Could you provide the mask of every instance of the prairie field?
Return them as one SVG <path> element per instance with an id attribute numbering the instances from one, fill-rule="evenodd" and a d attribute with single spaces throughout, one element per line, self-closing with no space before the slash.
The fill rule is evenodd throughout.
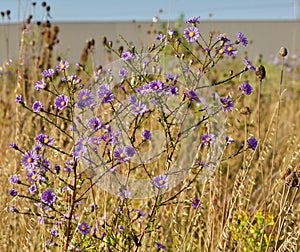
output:
<path id="1" fill-rule="evenodd" d="M 142 47 L 126 41 L 126 34 L 117 42 L 103 36 L 102 43 L 105 62 L 100 66 L 95 65 L 94 53 L 96 40 L 88 39 L 78 62 L 69 62 L 67 53 L 53 50 L 59 43 L 59 27 L 48 21 L 33 24 L 29 17 L 20 28 L 19 50 L 17 59 L 1 59 L 0 77 L 1 171 L 1 231 L 0 251 L 194 251 L 300 251 L 300 221 L 299 211 L 300 155 L 300 51 L 291 52 L 282 46 L 276 56 L 262 55 L 255 59 L 248 58 L 246 51 L 251 46 L 242 31 L 236 31 L 238 36 L 230 38 L 224 33 L 201 34 L 198 19 L 180 20 L 172 27 L 160 23 L 151 32 L 155 42 Z"/>

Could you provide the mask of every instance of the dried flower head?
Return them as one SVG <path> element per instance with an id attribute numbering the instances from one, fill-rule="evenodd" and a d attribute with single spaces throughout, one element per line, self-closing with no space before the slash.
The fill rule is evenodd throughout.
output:
<path id="1" fill-rule="evenodd" d="M 264 67 L 263 65 L 259 65 L 256 69 L 256 76 L 260 79 L 258 80 L 263 80 L 266 76 L 266 72 Z"/>

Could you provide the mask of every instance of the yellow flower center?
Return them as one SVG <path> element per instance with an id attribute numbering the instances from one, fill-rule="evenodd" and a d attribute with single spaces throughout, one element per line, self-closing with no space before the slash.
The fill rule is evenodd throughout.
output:
<path id="1" fill-rule="evenodd" d="M 192 31 L 189 32 L 189 37 L 192 37 L 196 34 Z"/>
<path id="2" fill-rule="evenodd" d="M 89 97 L 87 95 L 83 95 L 82 99 L 85 100 Z"/>
<path id="3" fill-rule="evenodd" d="M 126 157 L 125 153 L 121 153 L 120 156 L 121 160 L 122 159 Z"/>
<path id="4" fill-rule="evenodd" d="M 137 113 L 138 112 L 142 110 L 141 109 L 138 105 L 136 108 Z"/>
<path id="5" fill-rule="evenodd" d="M 210 142 L 211 140 L 211 138 L 210 137 L 206 137 L 205 140 L 206 142 Z"/>
<path id="6" fill-rule="evenodd" d="M 224 49 L 220 49 L 219 52 L 219 54 L 223 54 L 224 53 Z"/>
<path id="7" fill-rule="evenodd" d="M 33 161 L 33 160 L 30 156 L 27 160 L 28 163 L 32 163 Z"/>
<path id="8" fill-rule="evenodd" d="M 62 63 L 60 66 L 61 69 L 64 69 L 65 67 L 64 63 L 63 65 Z"/>
<path id="9" fill-rule="evenodd" d="M 65 101 L 62 101 L 61 104 L 61 106 L 64 106 L 65 105 Z"/>
<path id="10" fill-rule="evenodd" d="M 81 229 L 82 231 L 86 230 L 86 226 L 82 225 Z"/>
<path id="11" fill-rule="evenodd" d="M 48 143 L 49 141 L 48 137 L 47 139 L 46 137 L 44 140 L 44 143 Z"/>
<path id="12" fill-rule="evenodd" d="M 106 99 L 108 98 L 107 94 L 104 94 L 103 98 Z"/>
<path id="13" fill-rule="evenodd" d="M 164 184 L 164 180 L 160 179 L 162 180 L 159 180 L 159 184 L 162 185 Z"/>
<path id="14" fill-rule="evenodd" d="M 228 52 L 229 50 L 229 52 L 233 50 L 233 49 L 230 45 L 227 49 Z"/>
<path id="15" fill-rule="evenodd" d="M 37 175 L 35 174 L 30 177 L 34 180 L 37 178 Z"/>
<path id="16" fill-rule="evenodd" d="M 223 107 L 227 108 L 229 105 L 229 103 L 227 102 L 225 103 L 223 103 Z"/>

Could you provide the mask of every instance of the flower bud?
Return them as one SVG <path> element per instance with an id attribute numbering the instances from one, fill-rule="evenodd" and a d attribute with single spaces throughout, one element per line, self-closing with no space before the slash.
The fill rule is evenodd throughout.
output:
<path id="1" fill-rule="evenodd" d="M 283 57 L 287 56 L 288 52 L 286 48 L 285 47 L 281 47 L 279 51 L 279 54 Z"/>

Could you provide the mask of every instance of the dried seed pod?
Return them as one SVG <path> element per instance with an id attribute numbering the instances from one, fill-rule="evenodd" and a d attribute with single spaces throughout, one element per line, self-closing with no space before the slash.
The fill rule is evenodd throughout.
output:
<path id="1" fill-rule="evenodd" d="M 297 187 L 299 186 L 299 182 L 298 178 L 295 173 L 296 172 L 292 172 L 291 174 L 286 177 L 285 181 L 287 185 L 293 187 Z"/>
<path id="2" fill-rule="evenodd" d="M 244 107 L 240 109 L 240 114 L 244 115 L 248 115 L 251 114 L 252 110 L 251 112 L 251 109 L 247 106 Z"/>
<path id="3" fill-rule="evenodd" d="M 259 65 L 256 69 L 256 76 L 260 79 L 258 80 L 263 80 L 266 76 L 266 72 L 264 67 L 263 65 Z"/>
<path id="4" fill-rule="evenodd" d="M 279 51 L 279 54 L 283 57 L 287 56 L 288 52 L 286 48 L 285 47 L 281 47 Z"/>
<path id="5" fill-rule="evenodd" d="M 102 43 L 105 47 L 107 44 L 107 38 L 104 36 L 102 39 Z"/>
<path id="6" fill-rule="evenodd" d="M 124 49 L 123 46 L 120 46 L 118 49 L 119 55 L 122 55 Z"/>

